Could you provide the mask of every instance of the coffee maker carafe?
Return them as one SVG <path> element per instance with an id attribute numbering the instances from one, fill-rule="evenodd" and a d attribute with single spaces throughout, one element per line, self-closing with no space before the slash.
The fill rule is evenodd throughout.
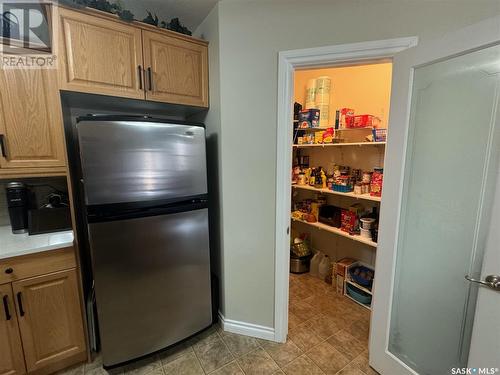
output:
<path id="1" fill-rule="evenodd" d="M 11 182 L 7 184 L 6 191 L 7 203 L 9 214 L 12 231 L 14 234 L 25 233 L 28 231 L 28 196 L 25 184 L 18 182 Z"/>

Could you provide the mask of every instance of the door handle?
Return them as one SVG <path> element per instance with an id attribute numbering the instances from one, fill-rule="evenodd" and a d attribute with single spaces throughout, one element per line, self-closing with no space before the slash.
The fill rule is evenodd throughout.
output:
<path id="1" fill-rule="evenodd" d="M 150 67 L 147 68 L 148 74 L 148 82 L 149 86 L 148 89 L 149 91 L 153 91 L 153 79 L 152 68 Z"/>
<path id="2" fill-rule="evenodd" d="M 8 295 L 4 295 L 3 298 L 3 302 L 6 319 L 7 321 L 11 320 L 11 316 L 8 303 Z"/>
<path id="3" fill-rule="evenodd" d="M 466 275 L 464 278 L 470 282 L 479 284 L 487 287 L 496 291 L 500 291 L 500 276 L 496 275 L 489 275 L 483 280 L 485 281 L 481 280 L 474 279 Z"/>
<path id="4" fill-rule="evenodd" d="M 17 294 L 17 300 L 19 309 L 19 313 L 22 318 L 25 314 L 25 312 L 23 308 L 22 299 L 22 294 L 23 293 L 19 292 Z"/>
<path id="5" fill-rule="evenodd" d="M 1 134 L 0 135 L 0 145 L 1 153 L 4 158 L 7 158 L 7 155 L 5 145 L 5 135 Z"/>
<path id="6" fill-rule="evenodd" d="M 143 70 L 141 65 L 139 65 L 138 68 L 139 87 L 140 90 L 143 90 Z"/>

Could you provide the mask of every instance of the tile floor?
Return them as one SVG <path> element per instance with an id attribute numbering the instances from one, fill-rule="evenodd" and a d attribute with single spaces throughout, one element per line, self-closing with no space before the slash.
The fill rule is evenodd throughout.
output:
<path id="1" fill-rule="evenodd" d="M 331 286 L 304 273 L 304 275 L 290 275 L 290 305 L 288 342 L 281 344 L 224 332 L 216 325 L 183 343 L 151 357 L 120 368 L 110 370 L 109 375 L 201 375 L 205 374 L 218 375 L 237 375 L 241 374 L 254 375 L 280 374 L 295 375 L 322 375 L 326 374 L 349 375 L 373 375 L 378 374 L 369 367 L 367 350 L 369 323 L 369 312 L 346 298 L 336 295 Z M 98 357 L 93 363 L 81 365 L 64 371 L 63 375 L 107 375 Z"/>

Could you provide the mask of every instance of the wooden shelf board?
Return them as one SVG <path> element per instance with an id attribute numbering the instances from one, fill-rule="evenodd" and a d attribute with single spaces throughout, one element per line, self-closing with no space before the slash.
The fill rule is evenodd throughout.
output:
<path id="1" fill-rule="evenodd" d="M 300 222 L 305 224 L 316 228 L 320 230 L 324 230 L 331 233 L 336 234 L 343 237 L 368 245 L 375 248 L 377 247 L 377 243 L 370 240 L 362 237 L 359 235 L 351 235 L 348 233 L 343 231 L 339 228 L 334 227 L 318 222 L 311 223 L 301 220 L 291 218 L 292 221 Z"/>
<path id="2" fill-rule="evenodd" d="M 348 143 L 338 143 L 316 144 L 303 144 L 299 145 L 297 144 L 293 144 L 293 148 L 299 148 L 320 147 L 336 147 L 357 146 L 385 146 L 387 142 L 352 142 Z"/>
<path id="3" fill-rule="evenodd" d="M 359 195 L 352 193 L 354 192 L 346 193 L 338 192 L 328 189 L 320 189 L 312 187 L 308 185 L 299 185 L 296 184 L 292 185 L 292 188 L 313 191 L 321 193 L 338 195 L 340 196 L 344 196 L 356 199 L 360 199 L 378 202 L 381 202 L 381 197 L 375 197 L 368 194 L 363 194 Z"/>

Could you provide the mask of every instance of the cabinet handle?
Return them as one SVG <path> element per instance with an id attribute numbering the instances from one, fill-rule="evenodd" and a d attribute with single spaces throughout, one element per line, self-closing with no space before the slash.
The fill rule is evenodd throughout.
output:
<path id="1" fill-rule="evenodd" d="M 151 67 L 148 67 L 148 75 L 149 87 L 149 91 L 153 91 L 153 76 Z"/>
<path id="2" fill-rule="evenodd" d="M 9 310 L 8 299 L 8 295 L 4 295 L 3 298 L 3 302 L 6 319 L 7 321 L 11 320 L 11 315 Z"/>
<path id="3" fill-rule="evenodd" d="M 6 150 L 5 145 L 5 135 L 1 134 L 0 135 L 0 145 L 1 153 L 4 158 L 7 158 Z"/>
<path id="4" fill-rule="evenodd" d="M 142 90 L 143 90 L 143 70 L 141 65 L 139 65 L 138 68 L 139 85 L 139 89 Z"/>
<path id="5" fill-rule="evenodd" d="M 23 308 L 22 301 L 22 294 L 23 293 L 19 292 L 17 294 L 17 299 L 18 303 L 19 311 L 20 316 L 23 317 L 25 314 L 25 312 Z"/>
<path id="6" fill-rule="evenodd" d="M 12 268 L 8 267 L 10 268 L 5 269 L 5 273 L 8 274 L 12 274 L 14 272 L 13 268 Z"/>

